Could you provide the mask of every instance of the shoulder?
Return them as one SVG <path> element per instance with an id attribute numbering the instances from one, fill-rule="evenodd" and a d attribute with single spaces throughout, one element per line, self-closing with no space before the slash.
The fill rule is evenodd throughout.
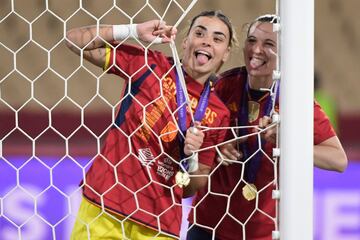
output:
<path id="1" fill-rule="evenodd" d="M 218 75 L 218 81 L 222 81 L 220 80 L 231 78 L 229 79 L 238 78 L 246 78 L 247 74 L 246 68 L 243 66 L 239 67 L 238 67 L 230 69 Z"/>
<path id="2" fill-rule="evenodd" d="M 225 104 L 215 91 L 212 91 L 211 93 L 212 99 L 211 97 L 211 102 L 212 108 L 215 108 L 219 115 L 223 117 L 221 118 L 226 118 L 230 116 L 230 112 L 226 105 Z"/>
<path id="3" fill-rule="evenodd" d="M 216 80 L 215 87 L 218 88 L 225 88 L 228 86 L 232 86 L 241 84 L 241 83 L 246 81 L 247 76 L 247 72 L 245 68 L 246 67 L 236 67 L 238 68 L 233 68 L 222 73 L 218 75 L 217 82 Z"/>
<path id="4" fill-rule="evenodd" d="M 131 57 L 141 57 L 145 60 L 146 58 L 161 62 L 161 63 L 166 62 L 171 62 L 171 58 L 169 58 L 162 53 L 161 51 L 153 50 L 149 48 L 147 49 L 137 45 L 131 44 L 123 44 L 115 46 L 113 45 L 112 47 L 114 52 L 118 55 L 126 56 Z"/>
<path id="5" fill-rule="evenodd" d="M 136 45 L 130 44 L 123 44 L 115 45 L 117 44 L 112 44 L 111 47 L 113 50 L 114 51 L 118 53 L 118 52 L 122 52 L 127 53 L 133 55 L 139 55 L 145 53 L 144 48 L 141 47 Z"/>
<path id="6" fill-rule="evenodd" d="M 215 84 L 215 90 L 219 97 L 225 102 L 234 95 L 238 96 L 244 87 L 247 80 L 247 73 L 245 67 L 238 67 L 229 70 L 219 75 L 217 82 Z"/>
<path id="7" fill-rule="evenodd" d="M 314 102 L 314 143 L 315 145 L 320 143 L 334 136 L 336 136 L 336 134 L 326 114 L 322 109 L 320 105 L 315 101 Z"/>
<path id="8" fill-rule="evenodd" d="M 318 119 L 320 120 L 325 118 L 325 119 L 329 118 L 327 116 L 320 105 L 315 99 L 314 102 L 314 116 L 315 120 Z"/>

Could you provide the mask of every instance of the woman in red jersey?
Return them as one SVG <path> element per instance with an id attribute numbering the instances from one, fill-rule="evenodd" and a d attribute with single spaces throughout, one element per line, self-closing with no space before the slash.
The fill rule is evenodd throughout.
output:
<path id="1" fill-rule="evenodd" d="M 208 175 L 216 155 L 216 149 L 207 147 L 216 145 L 224 140 L 226 134 L 225 130 L 216 130 L 211 128 L 229 125 L 229 111 L 219 98 L 213 93 L 211 76 L 228 58 L 234 38 L 233 30 L 229 19 L 218 11 L 206 11 L 196 16 L 192 21 L 187 35 L 182 44 L 184 52 L 182 63 L 183 72 L 195 122 L 191 122 L 191 117 L 186 107 L 185 93 L 180 81 L 182 75 L 174 69 L 174 60 L 157 51 L 122 43 L 126 39 L 135 36 L 145 42 L 153 42 L 157 36 L 165 43 L 169 43 L 176 33 L 175 29 L 158 20 L 150 21 L 140 24 L 91 26 L 73 29 L 67 32 L 68 47 L 74 52 L 109 73 L 116 74 L 126 82 L 119 110 L 100 154 L 96 157 L 83 182 L 83 198 L 72 235 L 72 239 L 171 239 L 178 238 L 181 224 L 181 197 L 193 194 L 199 187 L 206 185 L 207 177 L 191 178 L 190 185 L 187 172 L 198 175 Z M 204 152 L 199 148 L 207 148 Z M 199 150 L 198 155 L 193 152 Z"/>
<path id="2" fill-rule="evenodd" d="M 227 240 L 272 240 L 272 233 L 275 229 L 275 214 L 276 204 L 272 197 L 272 192 L 275 188 L 274 171 L 277 167 L 270 157 L 275 146 L 276 130 L 268 129 L 259 140 L 257 134 L 249 137 L 243 143 L 231 143 L 222 148 L 222 156 L 221 163 L 225 163 L 213 172 L 210 179 L 211 185 L 210 189 L 203 189 L 198 192 L 194 201 L 194 208 L 189 217 L 190 224 L 187 239 L 192 240 L 199 239 L 204 240 L 208 239 Z M 232 126 L 255 126 L 266 127 L 271 121 L 269 117 L 272 101 L 268 92 L 260 91 L 261 88 L 270 88 L 273 82 L 272 73 L 276 66 L 277 40 L 276 34 L 273 30 L 273 24 L 279 22 L 276 15 L 265 15 L 258 18 L 249 25 L 243 50 L 245 63 L 244 67 L 235 68 L 223 73 L 215 87 L 219 96 L 230 109 Z M 347 157 L 327 117 L 318 104 L 314 101 L 314 162 L 315 166 L 325 169 L 343 172 L 347 165 Z M 251 130 L 241 130 L 240 135 L 250 134 Z M 255 194 L 249 193 L 249 186 L 253 187 Z M 275 99 L 275 111 L 278 111 L 278 103 Z M 224 159 L 232 159 L 226 163 Z"/>

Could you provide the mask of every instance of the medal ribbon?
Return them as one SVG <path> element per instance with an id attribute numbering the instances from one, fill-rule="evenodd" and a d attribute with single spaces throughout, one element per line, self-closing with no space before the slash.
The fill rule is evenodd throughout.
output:
<path id="1" fill-rule="evenodd" d="M 186 106 L 187 106 L 184 91 L 180 83 L 179 77 L 176 71 L 176 96 L 177 106 L 179 106 L 178 117 L 178 124 L 182 133 L 185 137 L 187 128 L 186 125 L 187 121 L 187 117 Z M 201 122 L 205 114 L 208 104 L 211 87 L 210 86 L 210 80 L 208 79 L 205 84 L 204 90 L 201 94 L 198 104 L 195 111 L 194 118 L 195 121 Z M 180 153 L 181 159 L 185 159 L 185 155 L 183 150 L 184 146 L 184 138 L 179 133 L 180 149 Z M 188 161 L 182 161 L 181 163 L 182 167 L 186 170 L 189 168 Z"/>
<path id="2" fill-rule="evenodd" d="M 262 156 L 261 150 L 259 151 L 252 157 L 254 158 L 250 160 L 246 163 L 245 170 L 245 180 L 249 183 L 255 183 L 257 173 L 259 169 Z M 242 98 L 240 115 L 238 119 L 239 119 L 239 126 L 248 126 L 249 124 L 248 116 L 249 114 L 248 104 L 249 98 L 248 94 L 250 94 L 249 89 L 248 79 L 245 84 Z M 267 142 L 261 138 L 260 141 L 256 141 L 257 143 L 257 148 L 251 147 L 249 142 L 247 141 L 241 144 L 243 156 L 245 160 L 249 157 L 249 152 L 255 152 L 255 149 L 259 149 L 260 147 L 258 144 L 264 145 Z M 264 116 L 270 117 L 273 105 L 274 100 L 271 93 L 267 97 L 266 102 L 264 108 L 265 108 L 265 112 Z M 244 135 L 248 134 L 248 130 L 244 128 L 240 128 L 240 135 Z M 275 94 L 276 94 L 275 102 L 278 102 L 278 98 L 279 94 L 277 94 L 279 91 L 279 85 L 277 85 Z"/>

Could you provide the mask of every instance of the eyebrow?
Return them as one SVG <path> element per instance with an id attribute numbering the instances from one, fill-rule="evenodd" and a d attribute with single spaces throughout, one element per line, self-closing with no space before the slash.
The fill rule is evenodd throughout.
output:
<path id="1" fill-rule="evenodd" d="M 264 41 L 269 41 L 275 44 L 276 45 L 277 44 L 276 41 L 275 41 L 271 39 L 267 39 Z"/>
<path id="2" fill-rule="evenodd" d="M 203 30 L 207 31 L 208 30 L 205 26 L 201 25 L 197 25 L 193 27 L 196 28 L 201 28 Z M 214 34 L 217 35 L 221 35 L 225 37 L 226 39 L 226 36 L 223 32 L 219 31 L 215 31 Z"/>

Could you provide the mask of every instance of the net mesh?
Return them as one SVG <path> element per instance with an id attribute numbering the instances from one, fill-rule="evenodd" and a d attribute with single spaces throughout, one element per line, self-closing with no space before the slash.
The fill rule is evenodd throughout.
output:
<path id="1" fill-rule="evenodd" d="M 156 18 L 177 26 L 196 2 L 183 0 L 151 1 L 102 1 L 101 7 L 94 1 L 33 1 L 24 7 L 19 1 L 2 1 L 0 16 L 0 51 L 5 61 L 0 70 L 0 114 L 1 118 L 0 135 L 0 201 L 1 205 L 0 226 L 0 239 L 68 239 L 76 217 L 81 195 L 80 179 L 85 179 L 86 173 L 96 157 L 101 154 L 101 147 L 108 132 L 116 120 L 116 113 L 126 98 L 130 98 L 142 107 L 143 121 L 140 127 L 157 136 L 159 143 L 164 136 L 153 131 L 151 118 L 158 113 L 146 111 L 151 105 L 156 104 L 168 109 L 166 98 L 162 93 L 150 103 L 143 105 L 130 91 L 122 94 L 117 90 L 123 88 L 122 83 L 116 81 L 81 58 L 76 58 L 65 50 L 65 35 L 67 30 L 74 26 L 108 23 L 134 23 Z M 261 134 L 269 128 L 279 126 L 275 123 L 264 129 L 254 126 L 237 126 L 226 128 L 215 128 L 201 127 L 202 131 L 229 129 L 236 140 L 243 141 L 244 137 L 255 136 L 261 144 Z M 245 221 L 237 219 L 231 212 L 228 204 L 220 221 L 214 226 L 198 225 L 215 232 L 220 226 L 223 218 L 230 217 L 244 229 L 243 234 L 245 240 L 246 224 L 256 212 L 277 224 L 277 218 L 263 211 L 256 200 L 253 210 Z M 273 165 L 274 178 L 257 191 L 257 197 L 267 188 L 277 189 L 277 156 L 270 155 L 259 145 L 258 149 L 241 162 L 233 160 L 233 164 L 244 166 L 251 160 L 255 153 L 259 153 Z M 149 170 L 159 156 L 153 156 L 146 148 L 138 153 L 130 151 L 128 155 L 134 155 Z M 168 52 L 177 60 L 177 53 L 175 44 L 157 46 L 133 40 L 144 48 L 159 48 Z M 221 165 L 217 165 L 209 175 L 208 195 L 220 196 L 230 201 L 235 190 L 225 193 L 211 191 L 211 176 Z M 219 147 L 222 143 L 217 145 L 200 149 L 202 152 L 214 147 L 220 156 L 220 162 L 229 162 L 220 153 Z M 105 113 L 100 123 L 93 119 L 100 108 Z M 248 135 L 238 134 L 245 129 L 258 131 Z M 272 96 L 276 96 L 276 81 L 269 91 Z M 240 178 L 234 189 L 240 184 L 245 182 L 243 169 Z M 155 215 L 142 208 L 138 201 L 136 211 L 143 211 L 151 215 Z M 167 186 L 157 182 L 171 192 L 177 186 Z M 187 201 L 184 209 L 197 208 Z M 123 224 L 123 220 L 116 219 L 102 209 L 103 213 Z M 115 89 L 111 95 L 104 94 L 106 89 Z M 141 190 L 133 191 L 129 190 L 136 198 Z M 164 81 L 165 75 L 157 77 L 160 83 Z M 175 61 L 173 68 L 179 67 L 179 62 Z M 172 116 L 176 124 L 176 109 Z M 154 216 L 159 222 L 162 214 Z M 170 161 L 179 162 L 168 155 Z M 142 67 L 152 70 L 149 64 Z M 128 135 L 129 139 L 137 132 L 133 132 Z M 101 199 L 104 194 L 97 193 Z M 156 180 L 150 179 L 149 185 Z M 99 216 L 90 224 L 95 223 Z M 192 104 L 190 99 L 186 104 Z M 159 231 L 165 235 L 170 234 Z"/>

